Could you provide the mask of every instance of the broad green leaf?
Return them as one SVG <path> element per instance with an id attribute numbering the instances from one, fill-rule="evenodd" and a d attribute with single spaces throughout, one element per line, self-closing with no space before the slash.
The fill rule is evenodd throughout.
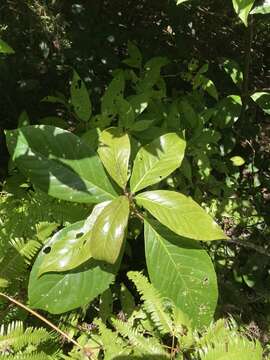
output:
<path id="1" fill-rule="evenodd" d="M 241 98 L 240 96 L 236 95 L 231 95 L 227 97 L 218 102 L 216 109 L 217 109 L 217 113 L 215 115 L 213 119 L 213 122 L 218 125 L 218 127 L 222 129 L 226 127 L 226 126 L 230 126 L 238 120 L 241 114 L 242 103 Z"/>
<path id="2" fill-rule="evenodd" d="M 119 97 L 116 101 L 116 106 L 119 118 L 119 126 L 122 127 L 127 128 L 128 130 L 133 123 L 135 119 L 135 114 L 131 104 L 126 100 L 123 98 Z"/>
<path id="3" fill-rule="evenodd" d="M 257 6 L 249 13 L 252 14 L 269 14 L 270 12 L 270 4 L 269 0 L 264 0 L 263 4 Z"/>
<path id="4" fill-rule="evenodd" d="M 212 81 L 212 80 L 201 74 L 200 74 L 196 76 L 194 81 L 195 81 L 193 88 L 195 89 L 199 87 L 199 86 L 211 96 L 215 99 L 218 100 L 218 93 L 216 87 Z"/>
<path id="5" fill-rule="evenodd" d="M 91 253 L 90 242 L 92 230 L 94 224 L 98 216 L 104 208 L 110 201 L 106 202 L 103 202 L 95 206 L 90 216 L 83 222 L 72 224 L 58 231 L 47 243 L 47 252 L 46 252 L 42 263 L 40 266 L 38 274 L 39 276 L 47 272 L 61 272 L 70 270 L 75 268 L 82 264 L 92 257 Z"/>
<path id="6" fill-rule="evenodd" d="M 12 158 L 25 176 L 29 177 L 33 184 L 45 192 L 54 197 L 75 202 L 96 203 L 112 199 L 117 195 L 107 176 L 103 167 L 96 153 L 83 141 L 78 137 L 70 132 L 51 126 L 41 125 L 39 126 L 28 126 L 12 131 L 7 131 L 6 134 L 8 147 Z"/>
<path id="7" fill-rule="evenodd" d="M 120 128 L 113 127 L 101 132 L 99 138 L 99 142 L 98 153 L 101 160 L 104 166 L 109 174 L 118 185 L 123 189 L 125 189 L 127 183 L 128 177 L 128 170 L 130 154 L 131 149 L 130 146 L 130 142 L 128 134 L 124 133 Z"/>
<path id="8" fill-rule="evenodd" d="M 152 87 L 160 80 L 160 76 L 161 68 L 169 63 L 168 59 L 164 57 L 155 57 L 151 59 L 145 64 L 145 70 L 143 78 L 137 83 L 137 88 L 138 92 L 143 93 L 151 89 L 152 91 Z"/>
<path id="9" fill-rule="evenodd" d="M 126 229 L 129 215 L 129 199 L 125 196 L 120 196 L 108 204 L 99 214 L 93 226 L 91 236 L 90 247 L 93 258 L 114 264 L 118 258 L 121 251 L 123 241 L 126 233 Z"/>
<path id="10" fill-rule="evenodd" d="M 245 164 L 245 161 L 242 157 L 238 156 L 233 156 L 235 157 L 231 157 L 230 159 L 234 166 L 241 166 Z"/>
<path id="11" fill-rule="evenodd" d="M 6 42 L 1 39 L 0 40 L 0 53 L 9 54 L 14 54 L 15 52 Z"/>
<path id="12" fill-rule="evenodd" d="M 140 69 L 142 65 L 142 55 L 140 51 L 136 45 L 130 41 L 128 41 L 128 52 L 129 58 L 123 60 L 123 63 L 127 64 L 128 66 Z"/>
<path id="13" fill-rule="evenodd" d="M 195 241 L 178 236 L 156 222 L 152 222 L 145 221 L 145 249 L 147 268 L 151 282 L 159 291 L 163 296 L 171 299 L 177 307 L 187 315 L 192 322 L 192 326 L 195 328 L 209 325 L 213 318 L 217 302 L 218 293 L 216 276 L 214 268 L 210 258 L 206 251 Z"/>
<path id="14" fill-rule="evenodd" d="M 198 115 L 195 111 L 190 103 L 186 100 L 182 100 L 180 103 L 180 110 L 183 115 L 185 122 L 185 127 L 190 128 L 196 128 L 199 126 L 200 122 L 199 116 Z"/>
<path id="15" fill-rule="evenodd" d="M 73 76 L 71 84 L 70 93 L 71 91 L 71 102 L 73 106 L 75 112 L 79 119 L 86 122 L 89 120 L 92 112 L 92 107 L 90 99 L 87 88 L 86 88 L 85 84 L 76 71 L 74 69 L 73 74 Z"/>
<path id="16" fill-rule="evenodd" d="M 140 94 L 133 95 L 129 97 L 128 96 L 128 101 L 132 107 L 136 117 L 143 113 L 147 108 L 149 104 L 151 97 L 152 92 L 151 91 L 147 91 Z"/>
<path id="17" fill-rule="evenodd" d="M 193 200 L 191 198 L 176 192 L 164 190 L 159 190 L 155 191 L 149 191 L 137 195 L 135 199 L 140 206 L 142 206 L 152 214 L 161 223 L 179 235 L 196 240 L 207 241 L 222 239 L 226 239 L 227 238 L 223 232 L 210 216 Z"/>
<path id="18" fill-rule="evenodd" d="M 256 0 L 232 0 L 233 6 L 235 11 L 239 17 L 246 26 L 248 26 L 248 16 L 252 8 L 255 1 Z"/>
<path id="19" fill-rule="evenodd" d="M 137 132 L 141 132 L 147 129 L 153 124 L 155 120 L 139 120 L 133 124 L 132 125 L 129 129 L 132 131 Z"/>
<path id="20" fill-rule="evenodd" d="M 66 272 L 59 273 L 53 272 L 44 274 L 39 277 L 39 269 L 46 255 L 44 251 L 48 246 L 46 244 L 38 256 L 31 271 L 28 288 L 28 294 L 30 306 L 34 308 L 42 309 L 54 314 L 58 314 L 63 313 L 87 304 L 97 297 L 97 296 L 105 291 L 114 280 L 117 271 L 119 267 L 119 262 L 113 266 L 102 262 L 91 259 L 87 262 L 73 270 Z M 83 222 L 76 223 L 79 229 L 82 226 Z M 55 241 L 61 240 L 59 237 Z M 49 246 L 54 246 L 51 242 Z"/>
<path id="21" fill-rule="evenodd" d="M 238 64 L 238 63 L 231 59 L 225 59 L 222 64 L 222 66 L 225 71 L 231 78 L 234 83 L 235 84 L 240 88 L 241 88 L 243 80 L 243 73 L 240 68 Z"/>
<path id="22" fill-rule="evenodd" d="M 268 92 L 255 92 L 251 97 L 257 104 L 266 114 L 270 115 L 270 93 Z"/>
<path id="23" fill-rule="evenodd" d="M 125 87 L 125 80 L 123 71 L 119 71 L 114 77 L 105 92 L 102 98 L 101 105 L 101 111 L 103 115 L 106 115 L 111 117 L 115 116 L 118 112 L 117 105 L 117 100 L 123 98 L 124 89 Z"/>
<path id="24" fill-rule="evenodd" d="M 164 179 L 180 166 L 183 159 L 186 145 L 186 142 L 175 133 L 168 133 L 161 136 L 139 150 L 135 159 L 130 182 L 132 192 L 134 193 L 150 185 L 152 185 Z"/>

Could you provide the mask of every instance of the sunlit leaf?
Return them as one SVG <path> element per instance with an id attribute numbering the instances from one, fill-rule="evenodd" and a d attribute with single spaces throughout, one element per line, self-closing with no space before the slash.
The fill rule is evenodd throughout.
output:
<path id="1" fill-rule="evenodd" d="M 79 222 L 70 225 L 60 230 L 46 243 L 46 247 L 44 251 L 45 255 L 42 263 L 39 269 L 39 276 L 47 272 L 58 272 L 67 271 L 75 268 L 82 264 L 92 257 L 91 252 L 90 243 L 93 226 L 98 216 L 106 205 L 111 202 L 104 202 L 95 206 L 90 216 L 83 222 Z"/>
<path id="2" fill-rule="evenodd" d="M 255 1 L 256 0 L 232 0 L 234 9 L 237 14 L 242 21 L 247 27 L 248 25 L 248 16 L 252 8 Z"/>
<path id="3" fill-rule="evenodd" d="M 15 52 L 6 42 L 1 39 L 0 40 L 0 53 L 9 54 L 14 54 Z"/>
<path id="4" fill-rule="evenodd" d="M 212 321 L 217 302 L 218 293 L 216 276 L 214 268 L 210 258 L 206 251 L 202 249 L 198 242 L 178 236 L 162 226 L 152 221 L 151 222 L 145 221 L 145 250 L 147 265 L 147 269 L 152 283 L 160 292 L 164 297 L 169 298 L 187 315 L 192 322 L 193 327 L 207 326 Z"/>
<path id="5" fill-rule="evenodd" d="M 110 202 L 107 206 L 103 208 L 93 226 L 90 243 L 90 247 L 93 258 L 111 263 L 115 263 L 119 256 L 125 236 L 127 224 L 129 216 L 129 199 L 125 196 L 121 196 Z"/>
<path id="6" fill-rule="evenodd" d="M 161 136 L 139 150 L 135 159 L 130 182 L 132 192 L 134 193 L 150 185 L 152 185 L 162 180 L 179 167 L 183 159 L 186 145 L 185 141 L 179 137 L 176 133 L 168 133 Z"/>
<path id="7" fill-rule="evenodd" d="M 264 0 L 264 2 L 260 5 L 254 7 L 254 9 L 249 13 L 252 14 L 269 14 L 270 12 L 270 4 L 269 0 Z"/>
<path id="8" fill-rule="evenodd" d="M 31 271 L 28 288 L 28 294 L 30 306 L 34 308 L 42 309 L 54 314 L 58 314 L 63 313 L 87 304 L 96 298 L 100 294 L 104 292 L 114 280 L 117 271 L 119 267 L 119 261 L 114 266 L 98 261 L 91 259 L 87 262 L 73 270 L 66 272 L 59 273 L 53 272 L 44 274 L 39 276 L 39 269 L 46 255 L 44 251 L 47 247 L 46 243 L 44 247 L 38 256 Z M 78 227 L 82 226 L 83 222 L 77 223 Z M 55 242 L 61 240 L 61 238 L 55 238 Z M 51 242 L 49 246 L 54 246 Z"/>
<path id="9" fill-rule="evenodd" d="M 110 128 L 102 132 L 99 137 L 99 142 L 98 153 L 101 160 L 104 166 L 110 175 L 113 179 L 121 188 L 125 189 L 127 183 L 128 177 L 128 170 L 130 154 L 130 142 L 128 134 L 124 133 L 121 129 L 114 127 L 116 128 Z"/>
<path id="10" fill-rule="evenodd" d="M 196 240 L 207 241 L 222 239 L 227 239 L 224 233 L 209 215 L 193 200 L 191 198 L 176 192 L 164 190 L 158 190 L 156 191 L 150 191 L 138 194 L 135 199 L 140 206 L 142 206 L 152 214 L 161 223 L 179 235 Z"/>
<path id="11" fill-rule="evenodd" d="M 255 92 L 251 97 L 257 104 L 266 114 L 270 115 L 270 93 L 268 92 Z"/>
<path id="12" fill-rule="evenodd" d="M 230 159 L 234 166 L 243 166 L 241 165 L 245 164 L 245 160 L 242 157 L 238 156 L 233 156 L 235 157 L 231 157 Z"/>
<path id="13" fill-rule="evenodd" d="M 222 66 L 225 71 L 231 78 L 234 83 L 235 84 L 240 88 L 241 88 L 243 80 L 243 73 L 240 68 L 238 64 L 238 63 L 231 59 L 225 59 L 222 64 Z"/>

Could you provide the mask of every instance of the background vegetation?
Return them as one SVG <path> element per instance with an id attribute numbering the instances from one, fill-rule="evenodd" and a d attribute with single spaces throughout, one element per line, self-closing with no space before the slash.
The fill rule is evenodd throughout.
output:
<path id="1" fill-rule="evenodd" d="M 38 254 L 47 239 L 64 227 L 85 219 L 91 213 L 92 205 L 55 199 L 47 194 L 25 175 L 18 163 L 11 161 L 6 142 L 5 131 L 29 125 L 53 125 L 77 134 L 95 150 L 98 146 L 98 133 L 112 126 L 127 129 L 137 145 L 132 145 L 132 161 L 139 147 L 169 132 L 180 132 L 187 144 L 183 163 L 152 189 L 176 191 L 192 197 L 215 219 L 228 237 L 225 241 L 203 242 L 202 248 L 212 260 L 217 278 L 219 297 L 211 325 L 194 327 L 183 308 L 164 302 L 164 295 L 150 274 L 151 285 L 139 272 L 147 276 L 151 271 L 146 268 L 142 226 L 138 218 L 131 219 L 124 256 L 117 276 L 102 294 L 79 308 L 57 315 L 41 306 L 42 320 L 3 296 L 0 300 L 0 359 L 74 359 L 103 358 L 109 359 L 140 358 L 217 359 L 227 353 L 227 359 L 260 359 L 269 357 L 269 317 L 270 303 L 269 268 L 270 152 L 269 142 L 270 26 L 269 3 L 260 1 L 241 1 L 253 5 L 253 13 L 244 19 L 237 6 L 237 1 L 213 0 L 169 1 L 111 1 L 99 0 L 94 2 L 82 1 L 40 0 L 26 1 L 6 0 L 0 4 L 0 37 L 16 51 L 0 55 L 1 200 L 0 205 L 0 292 L 23 304 L 30 305 L 28 292 L 29 276 Z M 113 116 L 105 117 L 116 89 L 112 83 L 122 70 L 125 75 L 126 86 L 124 98 L 134 102 L 133 96 L 151 91 L 147 96 L 147 108 L 131 126 L 124 111 L 113 109 Z M 91 101 L 81 106 L 89 112 L 89 119 L 77 111 L 72 89 L 75 69 L 85 85 Z M 144 64 L 155 57 L 152 74 L 146 82 Z M 61 334 L 44 322 L 44 318 L 56 325 Z"/>

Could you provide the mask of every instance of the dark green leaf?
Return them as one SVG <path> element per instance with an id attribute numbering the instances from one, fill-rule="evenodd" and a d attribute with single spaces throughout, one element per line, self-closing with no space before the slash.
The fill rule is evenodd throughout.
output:
<path id="1" fill-rule="evenodd" d="M 71 102 L 74 108 L 74 110 L 79 119 L 83 121 L 88 121 L 90 118 L 92 111 L 92 107 L 87 88 L 86 88 L 85 84 L 76 71 L 74 69 L 73 73 L 73 77 L 70 90 L 71 92 Z"/>
<path id="2" fill-rule="evenodd" d="M 39 188 L 50 195 L 61 199 L 78 202 L 95 203 L 112 199 L 117 195 L 107 176 L 103 167 L 96 153 L 89 147 L 81 139 L 70 132 L 51 126 L 42 125 L 40 126 L 28 126 L 12 131 L 7 131 L 7 142 L 10 154 L 22 172 Z"/>

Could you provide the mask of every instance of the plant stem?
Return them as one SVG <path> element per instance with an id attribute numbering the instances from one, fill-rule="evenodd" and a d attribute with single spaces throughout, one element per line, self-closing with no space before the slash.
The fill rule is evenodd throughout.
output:
<path id="1" fill-rule="evenodd" d="M 248 26 L 247 33 L 245 49 L 245 59 L 243 76 L 242 93 L 241 98 L 242 96 L 242 105 L 241 120 L 244 120 L 246 109 L 247 111 L 247 107 L 249 96 L 249 75 L 250 71 L 251 55 L 251 50 L 253 39 L 253 18 L 254 17 L 250 16 L 250 21 Z"/>
<path id="2" fill-rule="evenodd" d="M 77 342 L 67 334 L 60 329 L 55 325 L 41 315 L 36 312 L 20 302 L 9 296 L 1 292 L 0 291 L 0 296 L 4 297 L 5 298 L 11 302 L 22 308 L 36 317 L 45 323 L 54 330 L 60 334 L 69 341 L 73 343 L 73 344 L 77 346 L 81 349 L 83 349 L 83 347 Z"/>

